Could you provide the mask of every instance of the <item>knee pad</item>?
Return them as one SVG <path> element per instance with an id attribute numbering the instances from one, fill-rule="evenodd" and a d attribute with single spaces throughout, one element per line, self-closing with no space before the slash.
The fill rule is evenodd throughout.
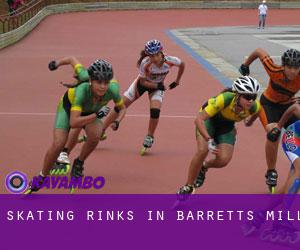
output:
<path id="1" fill-rule="evenodd" d="M 114 110 L 117 114 L 121 111 L 120 110 L 116 105 L 114 108 Z"/>
<path id="2" fill-rule="evenodd" d="M 298 178 L 296 178 L 293 183 L 290 187 L 288 191 L 289 194 L 297 194 L 300 188 L 300 179 Z"/>
<path id="3" fill-rule="evenodd" d="M 160 115 L 160 109 L 155 108 L 151 108 L 150 111 L 150 117 L 153 119 L 158 119 Z"/>

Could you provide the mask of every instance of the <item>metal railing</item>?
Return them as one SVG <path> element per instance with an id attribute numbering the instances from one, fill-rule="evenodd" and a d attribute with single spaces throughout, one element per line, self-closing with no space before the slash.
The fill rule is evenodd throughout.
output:
<path id="1" fill-rule="evenodd" d="M 21 26 L 29 20 L 38 13 L 41 9 L 45 7 L 46 5 L 45 6 L 46 1 L 40 0 L 33 0 L 26 4 L 27 5 L 21 7 L 16 11 L 10 14 L 0 16 L 0 34 L 8 32 L 17 28 Z"/>
<path id="2" fill-rule="evenodd" d="M 4 15 L 0 15 L 0 34 L 2 34 L 13 30 L 21 26 L 36 15 L 37 13 L 45 7 L 49 5 L 58 4 L 62 4 L 78 2 L 108 2 L 110 1 L 96 0 L 83 0 L 79 1 L 69 0 L 31 0 L 31 1 L 22 6 L 18 9 L 12 13 L 11 13 Z M 121 1 L 119 0 L 114 0 L 117 1 Z"/>

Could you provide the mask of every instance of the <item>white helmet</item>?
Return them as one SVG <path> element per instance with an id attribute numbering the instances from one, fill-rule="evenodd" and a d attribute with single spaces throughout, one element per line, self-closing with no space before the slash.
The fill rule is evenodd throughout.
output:
<path id="1" fill-rule="evenodd" d="M 232 91 L 236 92 L 240 94 L 258 94 L 259 90 L 260 90 L 260 86 L 259 82 L 255 79 L 249 76 L 240 76 L 234 81 L 232 87 Z"/>

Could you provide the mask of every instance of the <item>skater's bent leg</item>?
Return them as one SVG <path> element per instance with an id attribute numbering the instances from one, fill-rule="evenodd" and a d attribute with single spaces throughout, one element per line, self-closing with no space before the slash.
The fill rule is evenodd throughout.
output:
<path id="1" fill-rule="evenodd" d="M 217 154 L 215 159 L 212 159 L 206 162 L 205 165 L 206 168 L 220 168 L 224 167 L 229 163 L 232 158 L 234 150 L 234 146 L 230 144 L 221 143 L 223 144 L 218 144 L 217 147 L 219 149 L 219 153 Z"/>
<path id="2" fill-rule="evenodd" d="M 53 136 L 53 142 L 51 146 L 48 150 L 45 156 L 44 161 L 42 173 L 44 177 L 45 176 L 48 175 L 55 162 L 58 157 L 58 156 L 63 149 L 66 143 L 68 136 L 68 131 L 67 131 L 63 129 L 54 129 Z"/>
<path id="3" fill-rule="evenodd" d="M 199 172 L 203 165 L 203 163 L 208 154 L 208 144 L 206 140 L 200 135 L 198 135 L 197 140 L 197 151 L 193 157 L 191 162 L 190 165 L 188 174 L 187 183 L 185 184 L 193 185 L 197 177 Z"/>
<path id="4" fill-rule="evenodd" d="M 87 135 L 87 140 L 84 144 L 81 151 L 79 158 L 79 160 L 83 162 L 87 157 L 91 154 L 98 144 L 101 137 L 101 134 L 103 126 L 102 122 L 96 121 L 92 123 L 87 125 L 86 124 L 85 131 Z"/>

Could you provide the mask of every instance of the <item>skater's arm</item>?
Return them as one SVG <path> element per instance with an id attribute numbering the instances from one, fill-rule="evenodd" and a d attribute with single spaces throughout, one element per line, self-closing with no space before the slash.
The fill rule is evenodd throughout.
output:
<path id="1" fill-rule="evenodd" d="M 143 87 L 151 89 L 158 89 L 158 84 L 156 83 L 151 82 L 146 80 L 146 78 L 140 78 L 140 83 Z"/>
<path id="2" fill-rule="evenodd" d="M 180 83 L 180 81 L 185 69 L 185 63 L 181 61 L 180 65 L 177 67 L 179 67 L 176 79 L 175 81 L 177 84 L 178 86 Z"/>
<path id="3" fill-rule="evenodd" d="M 259 116 L 259 114 L 257 113 L 253 115 L 252 115 L 248 118 L 244 120 L 245 126 L 249 127 L 252 126 L 252 125 Z"/>
<path id="4" fill-rule="evenodd" d="M 58 67 L 60 66 L 67 65 L 71 65 L 74 69 L 76 65 L 81 64 L 78 59 L 72 56 L 70 57 L 65 57 L 56 61 Z"/>
<path id="5" fill-rule="evenodd" d="M 248 126 L 252 126 L 252 125 L 259 116 L 259 113 L 261 109 L 261 106 L 258 100 L 256 100 L 253 104 L 250 110 L 250 117 L 246 118 L 244 121 L 245 126 L 250 127 Z"/>
<path id="6" fill-rule="evenodd" d="M 116 106 L 115 109 L 119 110 L 118 117 L 116 120 L 117 121 L 120 123 L 123 119 L 125 116 L 127 110 L 124 104 L 124 103 L 120 106 Z"/>
<path id="7" fill-rule="evenodd" d="M 195 121 L 195 124 L 200 133 L 206 141 L 210 141 L 208 140 L 211 139 L 211 138 L 206 128 L 205 124 L 205 120 L 206 120 L 210 117 L 205 110 L 202 110 L 198 115 Z"/>
<path id="8" fill-rule="evenodd" d="M 267 56 L 269 56 L 267 52 L 260 48 L 258 48 L 252 52 L 248 57 L 243 64 L 246 66 L 250 66 L 254 60 L 255 61 L 258 57 L 261 61 Z"/>
<path id="9" fill-rule="evenodd" d="M 123 105 L 115 106 L 113 112 L 109 115 L 105 121 L 106 126 L 105 126 L 104 130 L 105 129 L 110 125 L 113 130 L 117 130 L 119 126 L 119 125 L 125 116 L 126 112 L 126 107 L 123 102 Z"/>
<path id="10" fill-rule="evenodd" d="M 298 118 L 300 118 L 300 106 L 297 102 L 296 104 L 294 104 L 287 109 L 283 115 L 278 123 L 277 127 L 280 129 L 284 126 L 291 116 L 293 116 L 293 115 L 297 117 Z"/>
<path id="11" fill-rule="evenodd" d="M 71 65 L 75 70 L 76 72 L 76 68 L 81 65 L 77 58 L 70 56 L 72 57 L 66 57 L 56 60 L 51 61 L 48 66 L 49 70 L 53 71 L 54 70 L 55 70 L 61 66 L 66 65 Z"/>
<path id="12" fill-rule="evenodd" d="M 73 128 L 81 128 L 88 124 L 89 124 L 95 121 L 97 117 L 97 115 L 95 114 L 91 114 L 87 116 L 81 116 L 81 111 L 71 111 L 70 120 L 70 127 Z"/>

